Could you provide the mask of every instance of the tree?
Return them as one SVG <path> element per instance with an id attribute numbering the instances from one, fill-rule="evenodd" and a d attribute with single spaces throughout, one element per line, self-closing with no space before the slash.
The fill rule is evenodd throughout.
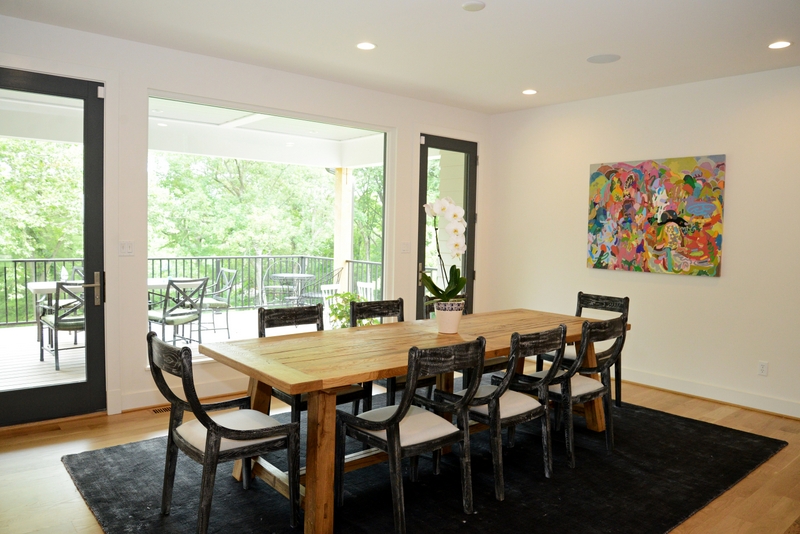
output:
<path id="1" fill-rule="evenodd" d="M 353 235 L 353 252 L 355 260 L 381 262 L 383 250 L 384 183 L 384 170 L 382 166 L 354 169 L 352 174 L 355 179 L 354 186 Z"/>

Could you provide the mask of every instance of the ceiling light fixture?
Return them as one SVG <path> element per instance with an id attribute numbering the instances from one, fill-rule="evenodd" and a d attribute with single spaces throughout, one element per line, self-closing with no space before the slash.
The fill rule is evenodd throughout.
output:
<path id="1" fill-rule="evenodd" d="M 526 95 L 532 95 L 537 93 L 537 91 L 532 89 L 527 89 L 522 91 L 522 93 Z"/>
<path id="2" fill-rule="evenodd" d="M 787 41 L 778 41 L 769 45 L 770 50 L 771 49 L 781 49 L 789 47 L 791 43 Z"/>
<path id="3" fill-rule="evenodd" d="M 481 1 L 477 0 L 471 0 L 462 4 L 462 9 L 469 12 L 475 12 L 483 10 L 485 7 L 485 3 Z"/>
<path id="4" fill-rule="evenodd" d="M 162 127 L 166 127 L 169 126 L 165 123 L 157 123 L 157 126 Z"/>
<path id="5" fill-rule="evenodd" d="M 364 42 L 357 44 L 357 48 L 361 49 L 362 50 L 372 50 L 376 48 L 376 47 L 377 46 L 372 43 L 368 42 Z"/>
<path id="6" fill-rule="evenodd" d="M 621 59 L 621 56 L 614 54 L 600 54 L 587 58 L 587 62 L 597 64 L 605 64 L 615 62 Z"/>

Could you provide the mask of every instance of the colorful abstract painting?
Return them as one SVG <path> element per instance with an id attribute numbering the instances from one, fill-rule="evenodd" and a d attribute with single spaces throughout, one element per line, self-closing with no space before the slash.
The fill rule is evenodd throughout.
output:
<path id="1" fill-rule="evenodd" d="M 588 230 L 588 266 L 592 268 L 706 276 L 720 276 L 723 221 L 723 200 L 725 176 L 725 155 L 713 155 L 630 162 L 595 164 L 590 166 L 590 184 Z"/>

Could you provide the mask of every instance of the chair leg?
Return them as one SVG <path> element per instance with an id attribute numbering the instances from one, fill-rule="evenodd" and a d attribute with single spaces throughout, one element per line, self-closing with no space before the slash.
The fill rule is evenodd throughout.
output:
<path id="1" fill-rule="evenodd" d="M 386 404 L 388 406 L 395 405 L 395 400 L 396 394 L 397 382 L 395 377 L 391 377 L 387 379 Z"/>
<path id="2" fill-rule="evenodd" d="M 494 476 L 496 501 L 504 501 L 504 481 L 502 451 L 502 433 L 500 422 L 499 414 L 493 414 L 496 416 L 490 418 L 490 442 L 492 455 Z"/>
<path id="3" fill-rule="evenodd" d="M 345 424 L 337 418 L 336 433 L 335 462 L 335 505 L 341 507 L 344 503 L 344 460 L 345 452 L 346 430 Z"/>
<path id="4" fill-rule="evenodd" d="M 536 364 L 536 372 L 539 372 L 543 370 L 543 359 L 541 355 L 537 355 Z"/>
<path id="5" fill-rule="evenodd" d="M 403 486 L 401 458 L 401 453 L 398 434 L 390 429 L 388 439 L 388 450 L 391 490 L 393 503 L 394 529 L 396 534 L 405 534 L 406 530 L 405 525 L 405 516 Z"/>
<path id="6" fill-rule="evenodd" d="M 358 415 L 360 407 L 360 399 L 357 399 L 352 402 L 352 414 L 354 415 Z"/>
<path id="7" fill-rule="evenodd" d="M 169 515 L 171 510 L 171 504 L 178 454 L 178 448 L 173 439 L 171 429 L 168 436 L 164 477 L 162 491 L 162 498 L 161 511 L 162 515 Z"/>
<path id="8" fill-rule="evenodd" d="M 563 402 L 561 404 L 564 411 L 563 417 L 564 421 L 568 463 L 570 468 L 574 468 L 575 466 L 574 444 L 573 421 L 571 395 L 571 391 L 568 390 L 566 395 L 563 394 L 563 385 L 562 388 L 562 398 Z"/>
<path id="9" fill-rule="evenodd" d="M 299 423 L 301 418 L 301 395 L 292 395 L 291 408 L 291 423 Z"/>
<path id="10" fill-rule="evenodd" d="M 433 451 L 433 471 L 434 475 L 440 475 L 440 461 L 442 453 L 442 449 L 437 449 Z"/>
<path id="11" fill-rule="evenodd" d="M 622 401 L 622 377 L 621 354 L 617 360 L 614 367 L 615 373 L 615 402 L 618 407 L 621 407 Z"/>
<path id="12" fill-rule="evenodd" d="M 43 329 L 40 325 L 39 335 L 40 349 L 40 361 L 43 362 L 44 360 L 44 340 Z"/>
<path id="13" fill-rule="evenodd" d="M 541 419 L 541 425 L 544 468 L 546 478 L 551 478 L 552 470 L 553 469 L 552 462 L 551 428 L 549 413 L 547 409 Z"/>
<path id="14" fill-rule="evenodd" d="M 426 395 L 429 400 L 432 399 L 433 395 L 433 389 L 434 389 L 433 385 L 431 385 L 427 387 Z"/>
<path id="15" fill-rule="evenodd" d="M 215 479 L 217 467 L 220 444 L 220 438 L 207 440 L 204 457 L 201 487 L 200 506 L 198 512 L 198 519 L 197 528 L 198 534 L 204 534 L 208 530 Z"/>
<path id="16" fill-rule="evenodd" d="M 513 448 L 515 443 L 516 425 L 514 425 L 507 428 L 507 447 L 509 448 Z"/>
<path id="17" fill-rule="evenodd" d="M 464 419 L 461 423 L 463 434 L 464 436 L 461 449 L 461 467 L 462 497 L 464 512 L 467 514 L 473 514 L 473 502 L 471 480 L 471 459 L 469 433 L 469 426 L 466 413 L 464 413 Z"/>
<path id="18" fill-rule="evenodd" d="M 409 458 L 410 466 L 409 473 L 409 477 L 412 482 L 418 482 L 419 476 L 418 477 L 419 456 L 417 455 Z"/>
<path id="19" fill-rule="evenodd" d="M 53 333 L 53 350 L 55 362 L 55 370 L 60 371 L 59 356 L 58 330 L 54 328 Z"/>
<path id="20" fill-rule="evenodd" d="M 291 433 L 288 437 L 288 446 L 287 455 L 289 475 L 290 525 L 293 529 L 301 523 L 300 516 L 301 511 L 300 500 L 300 477 L 299 473 L 300 467 L 300 444 L 299 431 Z"/>
<path id="21" fill-rule="evenodd" d="M 361 384 L 365 391 L 364 406 L 364 412 L 368 412 L 368 411 L 372 410 L 372 381 Z"/>
<path id="22" fill-rule="evenodd" d="M 605 419 L 606 427 L 605 432 L 607 451 L 610 452 L 614 450 L 613 420 L 613 412 L 612 414 L 613 404 L 610 387 L 604 396 Z"/>
<path id="23" fill-rule="evenodd" d="M 242 466 L 242 484 L 243 490 L 249 490 L 250 482 L 252 474 L 252 458 L 241 458 Z"/>

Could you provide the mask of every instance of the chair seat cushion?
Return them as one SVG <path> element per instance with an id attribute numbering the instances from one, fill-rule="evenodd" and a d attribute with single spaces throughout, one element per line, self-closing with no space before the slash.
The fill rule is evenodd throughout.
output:
<path id="1" fill-rule="evenodd" d="M 85 317 L 81 315 L 73 317 L 69 316 L 59 319 L 58 324 L 58 330 L 85 330 Z M 56 319 L 54 315 L 45 315 L 40 318 L 41 322 L 51 328 L 54 328 Z"/>
<path id="2" fill-rule="evenodd" d="M 459 431 L 458 427 L 434 413 L 417 406 L 411 406 L 399 426 L 401 448 L 437 439 Z M 357 416 L 361 419 L 372 421 L 383 421 L 392 416 L 398 407 L 394 405 L 369 411 Z M 386 437 L 386 431 L 365 431 L 385 441 Z"/>
<path id="3" fill-rule="evenodd" d="M 509 390 L 507 390 L 500 399 L 499 406 L 501 419 L 518 415 L 537 409 L 540 405 L 537 399 L 529 395 Z M 494 385 L 480 385 L 475 395 L 475 399 L 492 395 L 498 387 Z M 477 406 L 470 407 L 470 411 L 488 416 L 488 403 Z M 463 395 L 465 390 L 454 393 L 458 395 Z"/>
<path id="4" fill-rule="evenodd" d="M 603 384 L 598 380 L 585 376 L 576 374 L 571 379 L 571 388 L 572 396 L 575 397 L 598 391 L 603 389 Z M 561 385 L 559 384 L 549 386 L 549 391 L 561 395 Z"/>
<path id="5" fill-rule="evenodd" d="M 218 299 L 211 297 L 206 297 L 203 302 L 203 307 L 206 308 L 217 309 L 224 308 L 228 308 L 229 306 L 228 302 Z"/>
<path id="6" fill-rule="evenodd" d="M 198 319 L 199 315 L 195 310 L 187 310 L 183 311 L 176 311 L 164 317 L 162 311 L 148 311 L 148 320 L 154 322 L 162 323 L 163 322 L 168 325 L 180 325 L 189 323 Z"/>
<path id="7" fill-rule="evenodd" d="M 257 410 L 244 409 L 218 414 L 209 414 L 216 423 L 227 428 L 235 430 L 251 430 L 275 427 L 281 425 L 279 421 Z M 175 432 L 199 451 L 204 451 L 206 442 L 207 429 L 196 419 L 184 423 L 176 428 Z M 265 442 L 282 439 L 283 435 L 274 437 L 251 440 L 233 440 L 225 438 L 221 439 L 220 452 Z"/>

